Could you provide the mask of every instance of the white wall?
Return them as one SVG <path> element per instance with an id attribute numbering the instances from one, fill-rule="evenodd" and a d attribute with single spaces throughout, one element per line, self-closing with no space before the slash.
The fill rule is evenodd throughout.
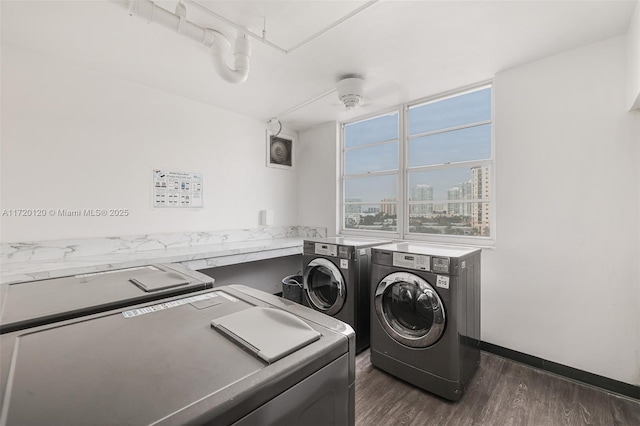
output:
<path id="1" fill-rule="evenodd" d="M 298 222 L 302 225 L 326 227 L 328 236 L 335 235 L 338 221 L 337 198 L 337 188 L 339 176 L 338 125 L 334 122 L 321 125 L 300 133 L 300 147 L 298 152 L 299 178 L 297 191 L 298 197 Z"/>
<path id="2" fill-rule="evenodd" d="M 618 37 L 502 72 L 495 76 L 496 200 L 497 232 L 496 248 L 483 250 L 482 339 L 494 344 L 631 384 L 640 385 L 640 240 L 640 147 L 640 111 L 628 112 L 626 102 L 626 39 Z M 300 171 L 299 208 L 301 222 L 334 227 L 337 217 L 333 204 L 338 167 L 333 167 L 338 147 L 334 126 L 326 125 L 300 134 L 305 162 Z"/>
<path id="3" fill-rule="evenodd" d="M 627 88 L 628 92 L 627 99 L 629 109 L 640 109 L 640 0 L 636 4 L 627 35 Z"/>
<path id="4" fill-rule="evenodd" d="M 638 112 L 627 112 L 625 79 L 626 67 L 625 37 L 617 37 L 499 73 L 495 78 L 496 197 L 498 237 L 495 250 L 485 250 L 483 262 L 482 340 L 635 385 L 640 384 L 639 246 L 639 143 Z"/>
<path id="5" fill-rule="evenodd" d="M 2 45 L 2 88 L 1 205 L 3 209 L 36 208 L 52 209 L 113 208 L 130 209 L 128 218 L 50 217 L 2 217 L 2 242 L 195 231 L 259 227 L 259 209 L 273 209 L 275 214 L 275 225 L 297 225 L 296 182 L 297 172 L 266 167 L 265 124 L 256 120 L 78 66 Z M 152 171 L 155 167 L 204 174 L 204 209 L 152 209 L 151 204 Z"/>

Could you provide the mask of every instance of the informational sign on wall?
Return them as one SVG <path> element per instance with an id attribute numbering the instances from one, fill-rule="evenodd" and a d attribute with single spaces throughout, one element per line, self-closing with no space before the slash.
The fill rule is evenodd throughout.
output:
<path id="1" fill-rule="evenodd" d="M 197 173 L 170 171 L 158 169 L 153 169 L 153 187 L 152 191 L 153 207 L 172 208 L 203 208 L 203 183 L 202 174 Z"/>

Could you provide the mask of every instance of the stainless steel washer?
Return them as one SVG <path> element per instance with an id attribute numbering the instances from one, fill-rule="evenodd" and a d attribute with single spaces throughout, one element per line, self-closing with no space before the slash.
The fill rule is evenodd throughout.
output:
<path id="1" fill-rule="evenodd" d="M 355 421 L 355 337 L 352 329 L 342 322 L 300 305 L 290 303 L 276 296 L 243 286 L 234 285 L 179 296 L 4 334 L 0 338 L 0 424 L 20 426 L 117 424 L 138 425 L 353 425 Z"/>
<path id="2" fill-rule="evenodd" d="M 213 287 L 214 279 L 177 263 L 170 264 L 156 264 L 90 273 L 86 273 L 39 280 L 0 284 L 0 334 L 65 320 L 126 306 L 205 289 Z"/>
<path id="3" fill-rule="evenodd" d="M 399 378 L 450 400 L 459 400 L 478 367 L 480 360 L 480 272 L 481 251 L 477 249 L 407 243 L 398 243 L 372 248 L 371 275 L 372 307 L 371 312 L 371 361 L 373 365 Z"/>
<path id="4" fill-rule="evenodd" d="M 369 277 L 371 248 L 380 245 L 388 243 L 388 240 L 381 240 L 347 237 L 332 237 L 304 241 L 303 262 L 304 267 L 303 278 L 303 304 L 323 313 L 334 317 L 350 325 L 356 331 L 356 351 L 360 352 L 369 346 Z"/>

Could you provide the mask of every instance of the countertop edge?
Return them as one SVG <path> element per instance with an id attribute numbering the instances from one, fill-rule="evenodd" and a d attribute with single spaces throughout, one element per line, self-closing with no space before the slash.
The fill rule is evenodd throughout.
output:
<path id="1" fill-rule="evenodd" d="M 20 263 L 3 263 L 0 278 L 0 284 L 7 284 L 96 272 L 101 272 L 125 268 L 142 266 L 155 263 L 180 263 L 195 270 L 236 264 L 298 254 L 302 253 L 303 237 L 289 237 L 276 239 L 192 247 L 176 249 L 142 251 L 133 253 L 121 254 L 117 253 L 97 256 L 89 256 L 71 260 L 24 262 Z"/>

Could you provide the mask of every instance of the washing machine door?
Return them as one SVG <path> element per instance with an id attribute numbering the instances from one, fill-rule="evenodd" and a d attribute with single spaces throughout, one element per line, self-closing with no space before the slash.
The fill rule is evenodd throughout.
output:
<path id="1" fill-rule="evenodd" d="M 333 315 L 341 310 L 345 302 L 346 296 L 346 283 L 340 271 L 336 265 L 329 260 L 324 258 L 317 258 L 310 261 L 304 272 L 304 287 L 310 305 L 316 309 L 328 315 Z"/>
<path id="2" fill-rule="evenodd" d="M 407 346 L 415 348 L 422 348 L 430 346 L 437 342 L 444 332 L 445 324 L 445 311 L 444 306 L 437 292 L 426 280 L 414 274 L 405 272 L 398 272 L 387 275 L 379 284 L 376 289 L 374 298 L 375 312 L 380 323 L 390 337 Z"/>

